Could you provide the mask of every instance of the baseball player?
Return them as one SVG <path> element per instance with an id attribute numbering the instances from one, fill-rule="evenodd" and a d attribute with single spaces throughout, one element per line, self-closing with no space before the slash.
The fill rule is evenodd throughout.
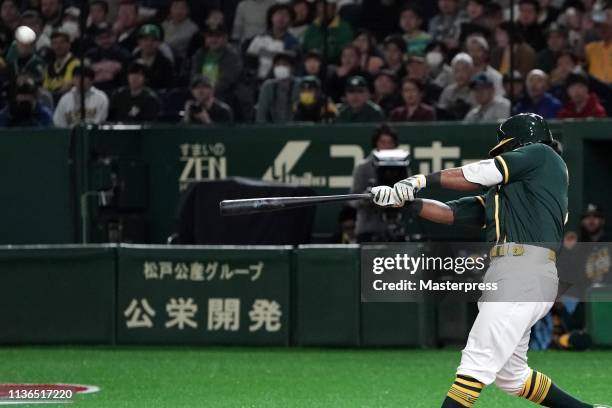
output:
<path id="1" fill-rule="evenodd" d="M 484 386 L 494 383 L 506 393 L 525 398 L 539 405 L 554 408 L 596 408 L 601 406 L 584 403 L 561 390 L 544 374 L 530 368 L 526 360 L 531 327 L 551 310 L 557 291 L 558 281 L 555 263 L 556 250 L 560 244 L 568 206 L 568 172 L 564 161 L 549 145 L 554 141 L 545 119 L 538 115 L 527 113 L 510 117 L 499 126 L 497 133 L 498 143 L 490 152 L 490 159 L 426 175 L 419 174 L 396 183 L 393 187 L 379 186 L 372 189 L 375 204 L 382 206 L 407 206 L 409 210 L 430 221 L 451 225 L 460 224 L 485 225 L 487 240 L 492 243 L 490 265 L 484 277 L 485 282 L 500 282 L 511 279 L 515 296 L 510 301 L 498 302 L 480 298 L 479 313 L 470 332 L 455 379 L 441 407 L 472 407 L 476 402 Z M 452 190 L 467 191 L 487 189 L 485 194 L 463 198 L 445 203 L 433 200 L 415 198 L 416 192 L 433 185 Z"/>

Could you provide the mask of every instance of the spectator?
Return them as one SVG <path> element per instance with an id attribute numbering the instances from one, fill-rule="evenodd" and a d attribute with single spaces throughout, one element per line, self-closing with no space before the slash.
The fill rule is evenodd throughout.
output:
<path id="1" fill-rule="evenodd" d="M 324 96 L 322 92 L 320 80 L 315 76 L 307 76 L 300 79 L 299 94 L 299 99 L 294 108 L 294 116 L 293 120 L 297 122 L 313 122 L 318 123 L 323 122 L 327 122 L 336 117 L 336 106 Z"/>
<path id="2" fill-rule="evenodd" d="M 429 70 L 429 76 L 433 84 L 442 89 L 451 83 L 453 79 L 453 74 L 452 69 L 446 62 L 448 55 L 448 51 L 443 43 L 434 41 L 429 43 L 425 50 L 425 60 Z"/>
<path id="3" fill-rule="evenodd" d="M 513 58 L 513 68 L 519 71 L 522 75 L 526 75 L 533 68 L 535 64 L 536 55 L 531 46 L 524 42 L 523 38 L 516 26 L 512 23 L 508 22 L 504 22 L 495 30 L 495 38 L 496 46 L 491 53 L 491 65 L 502 75 L 510 72 L 511 56 L 511 52 Z M 513 47 L 511 51 L 511 43 Z"/>
<path id="4" fill-rule="evenodd" d="M 566 87 L 569 98 L 569 100 L 558 113 L 558 118 L 576 118 L 605 117 L 607 115 L 596 94 L 590 92 L 589 87 L 589 80 L 587 76 L 583 74 L 577 74 L 573 73 L 568 76 L 566 83 Z"/>
<path id="5" fill-rule="evenodd" d="M 70 37 L 72 42 L 79 38 L 83 43 L 86 46 L 92 45 L 86 41 L 88 41 L 88 37 L 81 38 L 80 27 L 80 16 L 81 10 L 74 6 L 72 6 L 65 9 L 63 15 L 61 22 L 60 30 L 67 33 Z"/>
<path id="6" fill-rule="evenodd" d="M 61 26 L 63 14 L 63 5 L 62 0 L 40 0 L 40 14 L 43 20 L 44 25 L 42 32 L 50 38 L 53 32 L 58 30 Z"/>
<path id="7" fill-rule="evenodd" d="M 35 48 L 37 53 L 41 58 L 46 59 L 51 44 L 50 35 L 43 32 L 43 22 L 39 12 L 32 10 L 28 10 L 23 13 L 21 17 L 21 24 L 27 26 L 35 32 L 36 36 Z"/>
<path id="8" fill-rule="evenodd" d="M 368 59 L 366 65 L 365 71 L 370 78 L 374 77 L 382 71 L 385 66 L 385 61 L 381 57 L 372 55 Z"/>
<path id="9" fill-rule="evenodd" d="M 525 40 L 537 53 L 546 47 L 546 41 L 544 37 L 544 28 L 539 24 L 538 19 L 540 12 L 540 5 L 537 0 L 519 0 L 519 13 L 517 25 L 520 33 Z"/>
<path id="10" fill-rule="evenodd" d="M 357 242 L 375 242 L 388 241 L 389 237 L 389 225 L 383 218 L 383 212 L 381 208 L 376 206 L 369 200 L 357 200 L 350 203 L 357 210 L 356 223 Z M 372 151 L 365 159 L 354 168 L 353 175 L 353 181 L 350 193 L 364 193 L 369 192 L 372 187 L 378 184 L 378 179 L 376 161 Z M 380 151 L 384 150 L 397 149 L 399 145 L 399 137 L 397 133 L 387 125 L 381 125 L 376 129 L 372 139 L 372 149 Z"/>
<path id="11" fill-rule="evenodd" d="M 149 69 L 149 78 L 148 86 L 154 89 L 159 89 L 170 88 L 173 86 L 175 74 L 172 62 L 167 58 L 163 54 L 160 50 L 161 34 L 159 27 L 153 24 L 145 24 L 138 30 L 138 50 L 134 53 L 134 57 L 141 60 Z"/>
<path id="12" fill-rule="evenodd" d="M 198 75 L 191 80 L 191 92 L 192 98 L 186 102 L 184 110 L 184 123 L 209 125 L 218 124 L 228 124 L 233 122 L 233 113 L 230 106 L 214 97 L 214 88 L 210 80 L 206 76 Z"/>
<path id="13" fill-rule="evenodd" d="M 504 22 L 504 11 L 501 5 L 497 2 L 490 1 L 486 3 L 484 9 L 484 13 L 481 20 L 483 27 L 487 34 L 482 34 L 486 38 L 489 43 L 494 41 L 493 35 L 496 29 L 500 24 Z M 469 35 L 464 38 L 467 39 Z"/>
<path id="14" fill-rule="evenodd" d="M 89 5 L 89 14 L 87 20 L 87 32 L 93 35 L 95 34 L 99 25 L 104 23 L 108 23 L 109 6 L 106 0 L 92 0 Z"/>
<path id="15" fill-rule="evenodd" d="M 391 71 L 387 70 L 383 70 L 375 77 L 374 84 L 374 90 L 373 101 L 381 107 L 385 113 L 386 116 L 390 115 L 392 110 L 403 104 L 403 101 L 398 90 L 398 77 Z"/>
<path id="16" fill-rule="evenodd" d="M 304 56 L 302 69 L 301 70 L 301 76 L 314 76 L 318 78 L 323 85 L 326 80 L 327 75 L 323 70 L 324 68 L 321 54 L 315 50 L 310 51 Z"/>
<path id="17" fill-rule="evenodd" d="M 543 27 L 547 27 L 556 21 L 561 11 L 554 5 L 551 3 L 557 3 L 557 5 L 560 3 L 553 0 L 538 0 L 540 11 L 538 17 L 538 23 Z"/>
<path id="18" fill-rule="evenodd" d="M 598 33 L 592 27 L 593 23 L 590 14 L 585 12 L 584 3 L 582 2 L 572 2 L 570 8 L 569 6 L 559 18 L 559 22 L 567 28 L 568 46 L 574 53 L 580 57 L 584 56 L 585 46 L 590 42 L 598 40 Z"/>
<path id="19" fill-rule="evenodd" d="M 346 84 L 349 78 L 356 76 L 365 76 L 365 72 L 362 71 L 360 62 L 361 58 L 359 50 L 354 45 L 347 45 L 342 51 L 340 64 L 331 77 L 329 83 L 329 94 L 335 102 L 340 102 L 341 99 L 345 92 Z"/>
<path id="20" fill-rule="evenodd" d="M 466 53 L 459 53 L 453 59 L 451 63 L 454 81 L 444 89 L 440 97 L 437 105 L 439 109 L 443 110 L 449 119 L 457 120 L 464 118 L 467 113 L 475 103 L 470 86 L 470 81 L 474 74 L 474 68 L 472 58 Z"/>
<path id="21" fill-rule="evenodd" d="M 477 34 L 487 38 L 491 38 L 492 31 L 486 26 L 486 20 L 488 16 L 486 13 L 486 7 L 490 0 L 468 0 L 466 7 L 467 20 L 461 26 L 461 32 L 459 40 L 459 43 L 464 42 L 467 37 L 471 35 Z M 497 27 L 496 24 L 493 28 Z"/>
<path id="22" fill-rule="evenodd" d="M 572 52 L 568 50 L 565 50 L 560 52 L 557 58 L 555 67 L 551 73 L 550 78 L 551 88 L 550 92 L 556 97 L 563 102 L 567 100 L 566 81 L 569 75 L 573 73 L 583 73 L 582 69 L 579 63 L 578 57 Z"/>
<path id="23" fill-rule="evenodd" d="M 612 5 L 609 5 L 607 9 L 598 13 L 597 16 L 598 20 L 597 25 L 602 40 L 589 43 L 585 46 L 585 55 L 589 74 L 608 85 L 612 85 Z"/>
<path id="24" fill-rule="evenodd" d="M 170 9 L 168 17 L 162 24 L 166 43 L 182 58 L 186 58 L 189 45 L 192 38 L 199 30 L 198 26 L 190 19 L 190 8 L 187 0 L 171 0 Z"/>
<path id="25" fill-rule="evenodd" d="M 161 109 L 161 103 L 155 92 L 146 86 L 148 68 L 143 62 L 138 60 L 131 63 L 128 69 L 127 78 L 128 85 L 120 88 L 112 94 L 110 104 L 109 120 L 113 122 L 131 123 L 154 122 L 157 120 Z"/>
<path id="26" fill-rule="evenodd" d="M 510 113 L 510 102 L 506 99 L 500 96 L 496 96 L 495 86 L 493 78 L 487 72 L 480 72 L 473 77 L 470 84 L 473 93 L 476 106 L 469 111 L 464 120 L 467 123 L 473 123 L 497 121 L 507 118 Z"/>
<path id="27" fill-rule="evenodd" d="M 405 42 L 401 36 L 394 35 L 386 38 L 383 44 L 383 52 L 385 65 L 384 68 L 392 71 L 396 74 L 398 78 L 402 78 L 407 74 L 404 62 L 404 54 L 406 47 Z"/>
<path id="28" fill-rule="evenodd" d="M 343 48 L 351 43 L 353 39 L 353 32 L 351 26 L 347 23 L 343 21 L 337 13 L 337 6 L 338 0 L 327 0 L 327 2 L 317 0 L 317 17 L 311 25 L 307 29 L 304 36 L 303 48 L 307 51 L 314 49 L 320 50 L 322 53 L 325 48 L 327 50 L 327 58 L 329 63 L 338 63 Z M 327 27 L 326 38 L 327 42 L 326 47 L 324 45 L 325 32 L 322 28 L 324 19 L 328 19 L 324 22 Z M 323 7 L 326 3 L 327 7 Z"/>
<path id="29" fill-rule="evenodd" d="M 303 43 L 305 33 L 309 26 L 312 20 L 311 15 L 311 8 L 309 2 L 306 0 L 294 0 L 292 3 L 292 7 L 294 15 L 292 26 L 289 30 L 292 35 L 298 39 L 300 43 Z"/>
<path id="30" fill-rule="evenodd" d="M 395 122 L 404 121 L 408 121 L 412 122 L 419 121 L 435 121 L 436 117 L 434 109 L 429 105 L 422 102 L 424 91 L 422 83 L 419 81 L 406 77 L 402 82 L 402 97 L 404 102 L 403 106 L 398 107 L 393 110 L 390 115 L 390 120 Z"/>
<path id="31" fill-rule="evenodd" d="M 72 83 L 73 71 L 79 65 L 79 61 L 70 51 L 71 46 L 69 34 L 59 31 L 55 31 L 51 36 L 51 47 L 50 60 L 47 65 L 43 85 L 49 92 L 51 92 L 56 100 L 65 92 L 69 90 L 73 85 Z"/>
<path id="32" fill-rule="evenodd" d="M 410 55 L 415 55 L 424 56 L 426 47 L 432 40 L 432 36 L 421 29 L 423 22 L 423 14 L 421 10 L 413 5 L 410 5 L 403 8 L 400 14 L 399 25 L 403 33 L 403 38 L 406 44 L 406 52 Z"/>
<path id="33" fill-rule="evenodd" d="M 40 104 L 37 99 L 37 91 L 38 87 L 33 79 L 26 76 L 21 76 L 17 81 L 14 100 L 13 98 L 6 107 L 0 111 L 0 127 L 47 127 L 53 124 L 52 112 L 46 107 Z"/>
<path id="34" fill-rule="evenodd" d="M 560 25 L 552 23 L 546 32 L 546 39 L 547 47 L 539 52 L 536 57 L 536 68 L 540 69 L 549 74 L 550 74 L 555 67 L 556 61 L 559 53 L 567 47 L 567 39 L 565 29 Z"/>
<path id="35" fill-rule="evenodd" d="M 368 31 L 363 29 L 358 31 L 352 43 L 352 45 L 356 47 L 361 55 L 360 62 L 361 69 L 365 71 L 366 70 L 368 61 L 370 57 L 375 56 L 381 56 L 376 47 L 376 38 Z"/>
<path id="36" fill-rule="evenodd" d="M 193 54 L 191 68 L 192 66 L 191 76 L 200 74 L 209 78 L 215 90 L 215 96 L 226 103 L 232 104 L 234 89 L 242 71 L 242 62 L 238 53 L 227 44 L 227 34 L 224 27 L 208 28 L 205 34 L 203 47 Z"/>
<path id="37" fill-rule="evenodd" d="M 88 50 L 85 55 L 95 73 L 94 85 L 99 89 L 109 93 L 120 86 L 123 81 L 124 69 L 126 64 L 130 58 L 130 54 L 116 43 L 116 37 L 109 23 L 101 23 L 97 25 L 97 31 L 92 31 L 96 46 Z"/>
<path id="38" fill-rule="evenodd" d="M 233 25 L 232 40 L 236 41 L 239 44 L 265 31 L 266 27 L 266 19 L 268 10 L 275 2 L 275 0 L 242 0 L 237 7 Z"/>
<path id="39" fill-rule="evenodd" d="M 35 43 L 23 43 L 15 39 L 14 46 L 14 51 L 7 52 L 6 61 L 10 68 L 10 73 L 13 78 L 15 78 L 20 75 L 26 75 L 33 79 L 38 87 L 42 84 L 45 71 L 45 62 L 35 52 Z"/>
<path id="40" fill-rule="evenodd" d="M 116 20 L 113 26 L 113 30 L 117 36 L 117 41 L 119 45 L 130 52 L 134 51 L 137 45 L 138 25 L 139 25 L 138 16 L 138 12 L 139 8 L 137 3 L 132 0 L 121 0 L 118 7 Z"/>
<path id="41" fill-rule="evenodd" d="M 260 80 L 263 80 L 269 76 L 273 63 L 273 58 L 276 53 L 289 51 L 292 52 L 297 52 L 299 45 L 298 41 L 288 30 L 290 26 L 292 18 L 292 10 L 288 5 L 278 4 L 270 7 L 268 14 L 268 30 L 264 33 L 255 36 L 248 46 L 247 55 L 254 57 L 258 60 L 258 69 L 257 75 Z"/>
<path id="42" fill-rule="evenodd" d="M 512 74 L 508 73 L 503 76 L 503 85 L 505 90 L 505 94 L 513 101 L 521 100 L 524 96 L 524 81 L 523 77 L 520 72 L 515 70 Z"/>
<path id="43" fill-rule="evenodd" d="M 466 48 L 467 52 L 472 58 L 475 70 L 475 72 L 486 72 L 489 78 L 493 81 L 496 93 L 499 96 L 503 96 L 505 92 L 502 85 L 503 76 L 489 64 L 489 48 L 488 43 L 484 37 L 478 36 L 470 36 L 466 41 Z"/>
<path id="44" fill-rule="evenodd" d="M 524 113 L 535 113 L 546 119 L 551 119 L 556 118 L 557 114 L 561 107 L 560 101 L 549 93 L 547 92 L 548 88 L 548 75 L 540 69 L 534 69 L 527 75 L 526 82 L 527 95 L 517 103 L 513 110 L 513 114 Z"/>
<path id="45" fill-rule="evenodd" d="M 602 208 L 595 204 L 589 203 L 581 217 L 579 241 L 582 242 L 588 242 L 592 243 L 597 242 L 610 242 L 605 231 L 606 218 Z"/>
<path id="46" fill-rule="evenodd" d="M 345 103 L 340 106 L 338 118 L 336 120 L 337 123 L 354 123 L 379 122 L 385 119 L 384 113 L 381 107 L 370 100 L 370 93 L 366 79 L 360 76 L 354 76 L 349 79 L 346 86 Z"/>
<path id="47" fill-rule="evenodd" d="M 437 1 L 439 13 L 429 21 L 428 31 L 434 40 L 439 41 L 444 43 L 448 49 L 452 50 L 458 48 L 459 44 L 459 39 L 461 31 L 461 24 L 466 21 L 467 17 L 464 12 L 459 10 L 458 1 L 456 0 L 439 0 Z"/>
<path id="48" fill-rule="evenodd" d="M 434 84 L 438 86 L 442 89 L 448 85 L 453 81 L 453 70 L 446 62 L 447 58 L 449 58 L 448 51 L 443 43 L 436 41 L 431 41 L 425 50 L 425 61 L 429 69 L 429 76 Z"/>
<path id="49" fill-rule="evenodd" d="M 266 80 L 262 86 L 257 104 L 257 108 L 256 119 L 257 123 L 285 123 L 291 121 L 293 114 L 292 109 L 299 97 L 299 80 L 293 76 L 293 65 L 294 59 L 292 55 L 287 53 L 279 53 L 274 58 L 273 72 L 274 78 Z"/>
<path id="50" fill-rule="evenodd" d="M 95 74 L 93 70 L 87 66 L 83 67 L 79 66 L 74 69 L 73 81 L 73 88 L 62 96 L 54 113 L 53 120 L 55 126 L 60 127 L 72 127 L 81 122 L 82 115 L 80 97 L 81 99 L 81 75 L 85 76 L 82 81 L 84 85 L 83 92 L 85 95 L 85 123 L 94 124 L 102 124 L 106 119 L 108 114 L 109 102 L 105 93 L 99 90 L 92 85 Z"/>
<path id="51" fill-rule="evenodd" d="M 20 24 L 20 19 L 19 6 L 16 0 L 2 0 L 0 7 L 0 32 L 2 32 L 8 44 L 13 38 L 13 34 L 15 30 Z"/>
<path id="52" fill-rule="evenodd" d="M 412 56 L 408 59 L 407 66 L 407 77 L 413 80 L 420 82 L 423 100 L 427 103 L 435 103 L 438 99 L 441 93 L 442 89 L 441 87 L 431 81 L 429 74 L 429 67 L 424 58 L 419 56 Z"/>

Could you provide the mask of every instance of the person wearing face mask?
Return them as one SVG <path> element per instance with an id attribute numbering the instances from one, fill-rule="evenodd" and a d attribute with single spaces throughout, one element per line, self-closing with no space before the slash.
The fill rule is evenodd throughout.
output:
<path id="1" fill-rule="evenodd" d="M 429 43 L 425 49 L 425 61 L 428 67 L 431 83 L 442 89 L 452 83 L 453 79 L 453 70 L 446 61 L 447 57 L 448 51 L 443 42 L 434 41 Z"/>
<path id="2" fill-rule="evenodd" d="M 266 80 L 262 85 L 257 103 L 256 114 L 256 123 L 285 123 L 291 121 L 293 117 L 293 104 L 299 100 L 299 81 L 293 76 L 293 70 L 294 56 L 290 53 L 284 52 L 275 55 L 273 62 L 273 78 Z"/>
<path id="3" fill-rule="evenodd" d="M 329 121 L 335 117 L 337 112 L 335 105 L 325 97 L 322 93 L 320 80 L 314 76 L 307 76 L 300 79 L 299 96 L 299 101 L 295 104 L 293 121 L 298 122 L 313 122 L 317 123 Z"/>
<path id="4" fill-rule="evenodd" d="M 5 108 L 0 111 L 0 127 L 45 127 L 52 126 L 53 120 L 51 111 L 46 107 L 37 102 L 38 89 L 33 79 L 26 76 L 18 77 L 14 97 Z"/>

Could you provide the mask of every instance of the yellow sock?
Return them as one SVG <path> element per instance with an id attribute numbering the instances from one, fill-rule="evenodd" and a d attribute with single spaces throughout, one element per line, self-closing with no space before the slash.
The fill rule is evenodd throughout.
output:
<path id="1" fill-rule="evenodd" d="M 523 388 L 519 394 L 519 396 L 527 399 L 539 405 L 546 397 L 550 389 L 552 382 L 550 378 L 543 374 L 534 370 L 532 370 Z"/>
<path id="2" fill-rule="evenodd" d="M 447 395 L 447 397 L 457 402 L 461 406 L 471 408 L 477 400 L 484 386 L 484 384 L 473 378 L 468 376 L 458 374 Z"/>

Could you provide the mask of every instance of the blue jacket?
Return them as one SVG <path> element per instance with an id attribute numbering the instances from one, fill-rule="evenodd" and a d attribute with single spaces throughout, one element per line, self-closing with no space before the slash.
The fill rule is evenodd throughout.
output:
<path id="1" fill-rule="evenodd" d="M 549 93 L 545 93 L 539 101 L 535 102 L 527 96 L 524 97 L 516 103 L 513 109 L 513 114 L 524 113 L 534 113 L 539 115 L 546 119 L 555 118 L 561 107 L 561 102 Z"/>
<path id="2" fill-rule="evenodd" d="M 53 114 L 48 108 L 38 103 L 37 103 L 32 114 L 29 118 L 19 119 L 13 117 L 10 111 L 10 105 L 0 111 L 0 127 L 48 127 L 53 125 Z"/>

